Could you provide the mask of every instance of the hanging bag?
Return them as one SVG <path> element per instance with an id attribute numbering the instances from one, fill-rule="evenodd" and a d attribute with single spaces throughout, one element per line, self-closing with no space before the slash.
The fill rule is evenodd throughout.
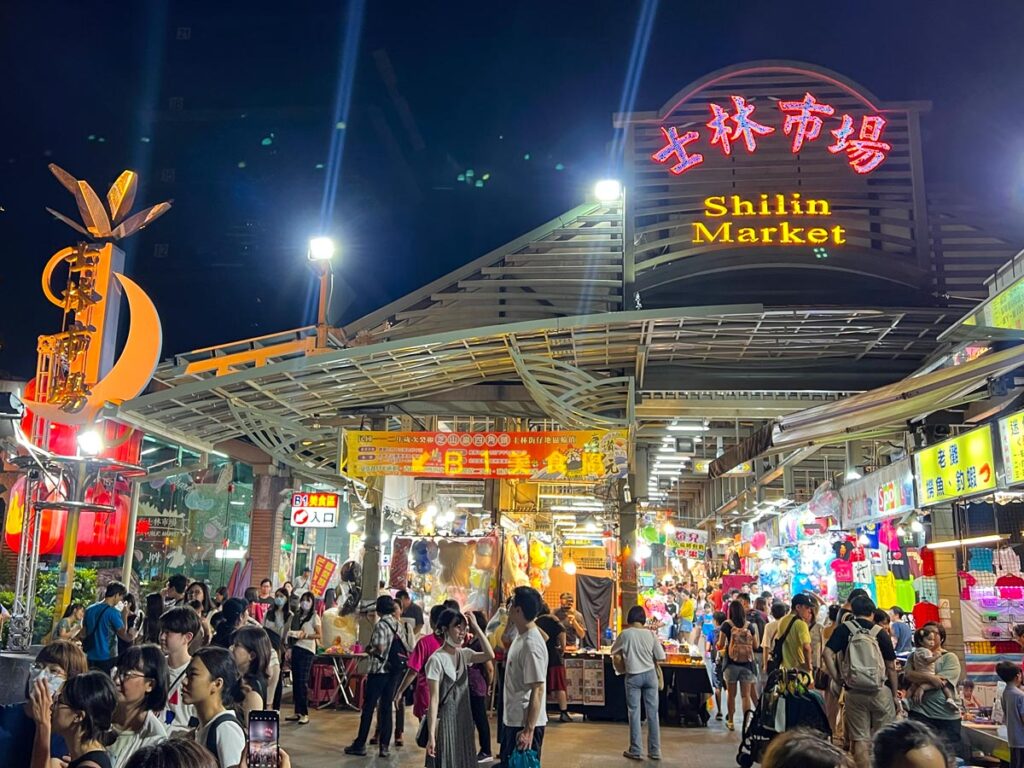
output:
<path id="1" fill-rule="evenodd" d="M 429 707 L 428 711 L 420 721 L 415 738 L 416 744 L 421 748 L 425 749 L 429 741 Z M 461 667 L 457 665 L 456 674 L 456 680 L 451 683 L 441 698 L 438 707 L 438 719 L 442 710 L 457 682 Z M 461 655 L 458 655 L 456 664 L 459 665 L 461 661 Z"/>

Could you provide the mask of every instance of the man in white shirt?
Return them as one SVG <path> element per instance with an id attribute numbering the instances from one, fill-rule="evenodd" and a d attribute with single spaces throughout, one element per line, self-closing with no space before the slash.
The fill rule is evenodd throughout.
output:
<path id="1" fill-rule="evenodd" d="M 167 657 L 168 672 L 167 689 L 167 704 L 161 718 L 169 734 L 182 733 L 189 731 L 189 722 L 196 715 L 195 706 L 183 702 L 182 687 L 185 681 L 185 673 L 190 662 L 189 647 L 193 639 L 200 631 L 201 624 L 199 614 L 189 606 L 180 606 L 167 610 L 160 618 L 160 644 Z"/>
<path id="2" fill-rule="evenodd" d="M 514 591 L 509 612 L 509 620 L 515 627 L 517 635 L 508 652 L 505 667 L 503 702 L 503 724 L 500 755 L 502 768 L 508 768 L 510 757 L 515 750 L 534 750 L 540 759 L 545 728 L 547 722 L 545 689 L 548 661 L 548 653 L 544 637 L 534 622 L 541 610 L 542 599 L 538 591 L 530 587 L 517 587 Z"/>
<path id="3" fill-rule="evenodd" d="M 294 586 L 294 593 L 299 595 L 299 596 L 310 589 L 311 579 L 311 572 L 308 567 L 303 569 L 300 576 L 297 580 Z"/>

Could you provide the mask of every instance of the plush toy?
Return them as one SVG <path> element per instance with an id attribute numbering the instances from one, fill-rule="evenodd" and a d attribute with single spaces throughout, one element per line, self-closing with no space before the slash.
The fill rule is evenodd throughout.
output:
<path id="1" fill-rule="evenodd" d="M 524 557 L 514 537 L 510 537 L 506 539 L 503 565 L 503 582 L 511 587 L 520 586 L 528 586 L 530 582 L 529 578 L 524 568 Z"/>
<path id="2" fill-rule="evenodd" d="M 474 567 L 482 571 L 490 571 L 494 566 L 494 555 L 496 547 L 496 541 L 492 536 L 478 540 L 475 546 L 475 554 Z"/>
<path id="3" fill-rule="evenodd" d="M 441 541 L 438 545 L 441 568 L 441 579 L 443 583 L 451 587 L 465 588 L 469 586 L 470 580 L 470 567 L 476 551 L 464 542 Z"/>
<path id="4" fill-rule="evenodd" d="M 424 539 L 420 539 L 413 543 L 411 549 L 412 568 L 414 572 L 421 575 L 425 575 L 429 573 L 433 570 L 433 560 L 431 556 L 431 542 Z"/>

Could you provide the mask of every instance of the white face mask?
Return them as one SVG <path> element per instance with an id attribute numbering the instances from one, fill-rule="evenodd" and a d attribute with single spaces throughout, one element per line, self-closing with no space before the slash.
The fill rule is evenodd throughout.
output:
<path id="1" fill-rule="evenodd" d="M 444 640 L 445 644 L 453 648 L 460 648 L 460 643 L 449 635 L 446 634 Z"/>
<path id="2" fill-rule="evenodd" d="M 308 601 L 301 601 L 300 606 L 301 607 L 303 611 L 308 611 L 312 608 L 312 604 Z"/>
<path id="3" fill-rule="evenodd" d="M 116 604 L 115 609 L 119 612 L 123 611 L 125 607 L 125 602 L 122 600 Z"/>

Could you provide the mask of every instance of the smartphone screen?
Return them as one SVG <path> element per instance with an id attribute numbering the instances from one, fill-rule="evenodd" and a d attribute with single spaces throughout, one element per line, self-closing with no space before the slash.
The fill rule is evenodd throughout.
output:
<path id="1" fill-rule="evenodd" d="M 277 711 L 251 711 L 249 716 L 248 729 L 248 751 L 249 755 L 248 764 L 251 768 L 279 768 L 279 717 Z"/>

